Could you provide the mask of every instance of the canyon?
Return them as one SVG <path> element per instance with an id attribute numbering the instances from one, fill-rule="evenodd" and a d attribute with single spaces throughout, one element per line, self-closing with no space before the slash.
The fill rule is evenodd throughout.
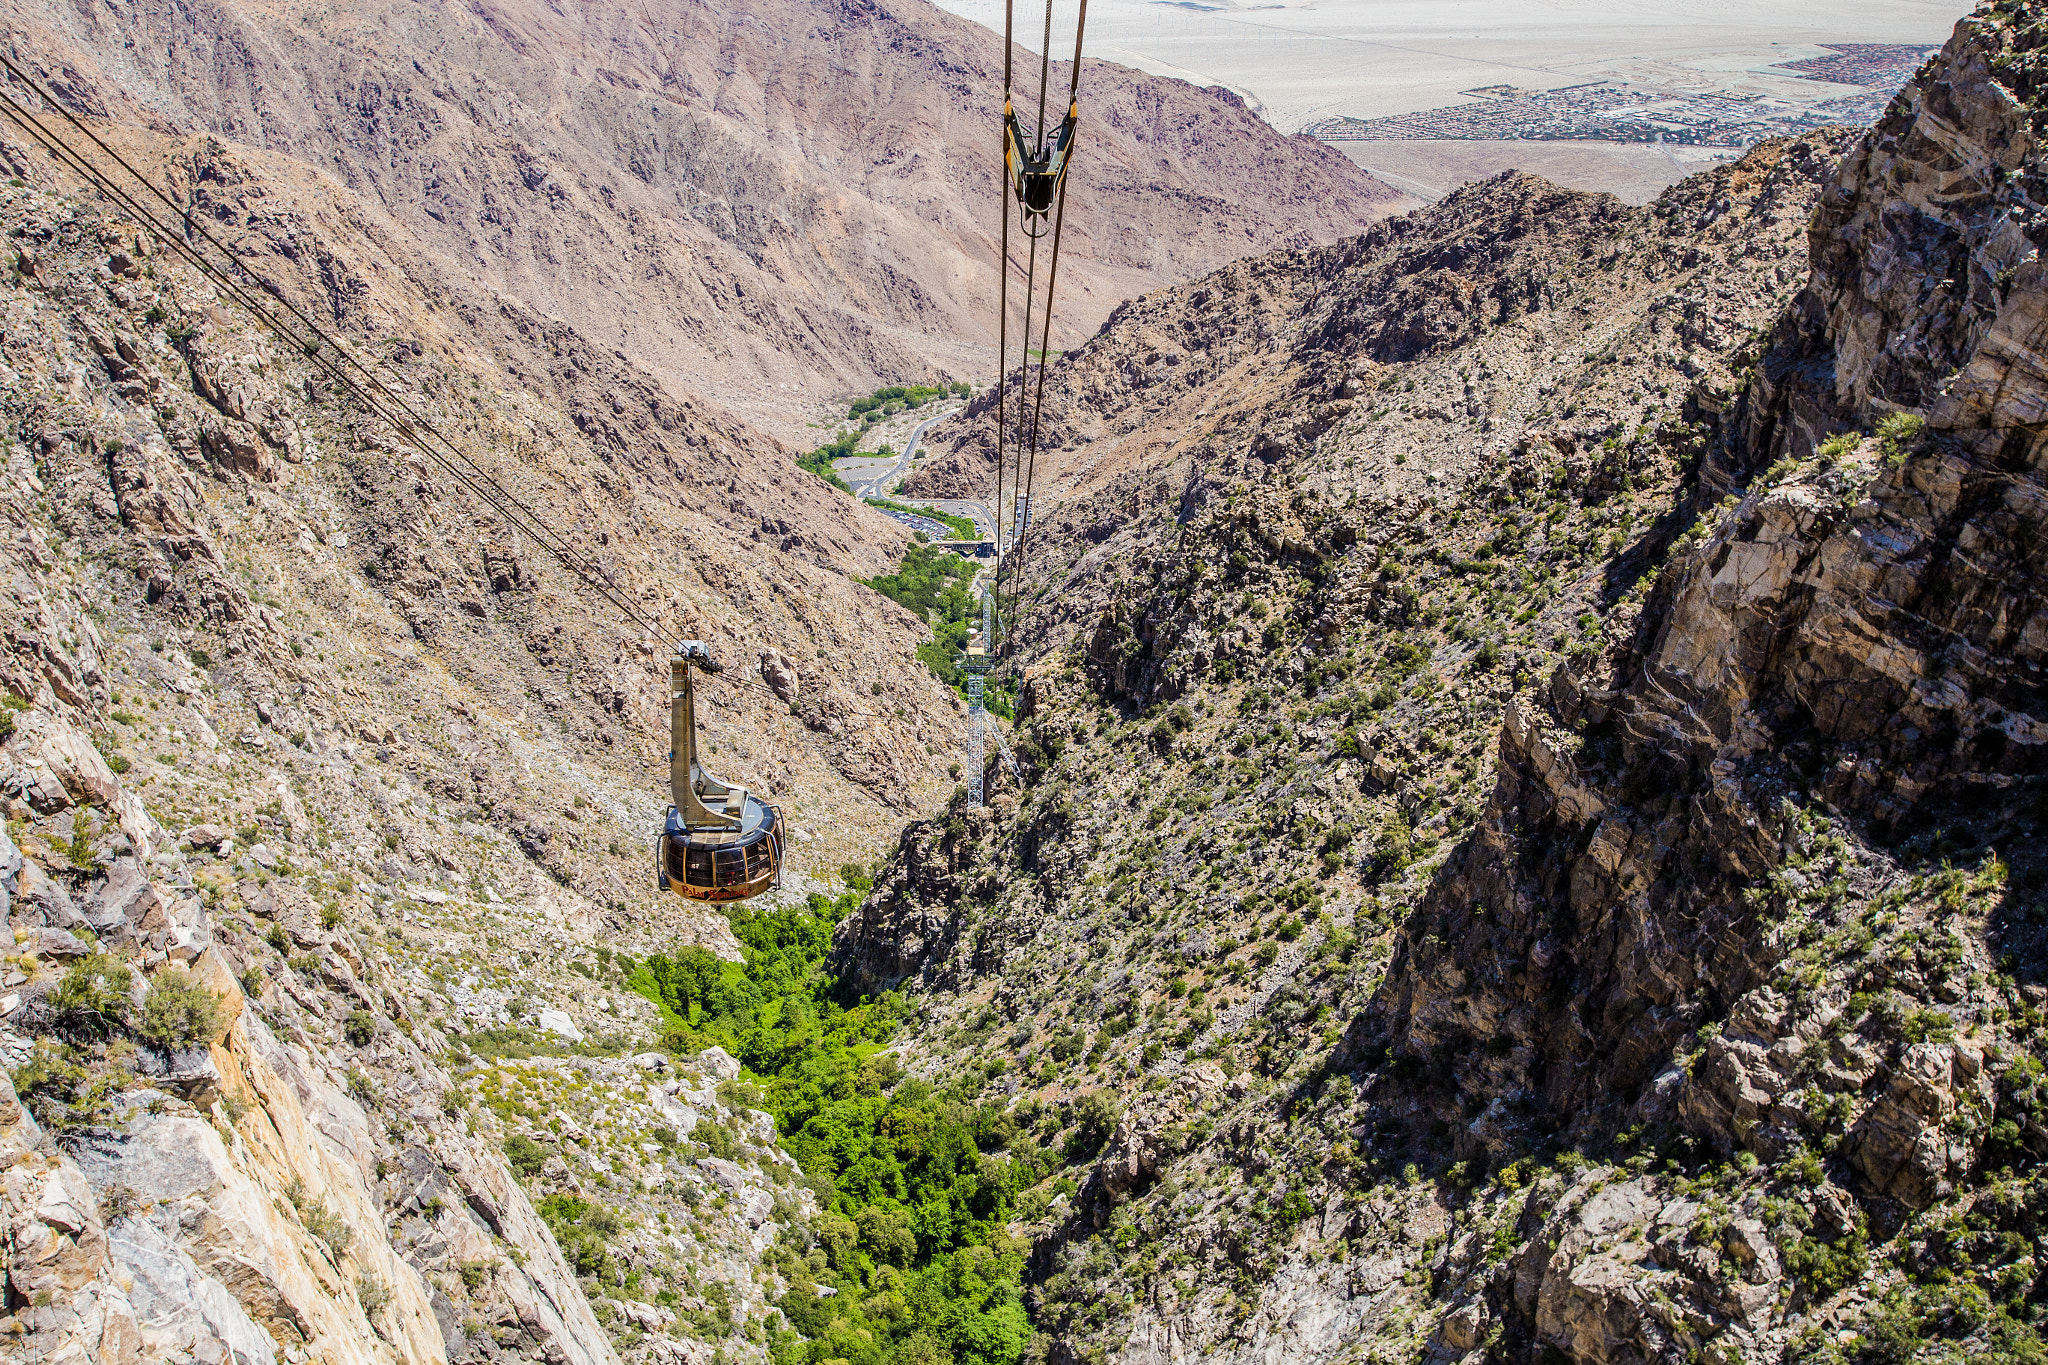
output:
<path id="1" fill-rule="evenodd" d="M 735 665 L 705 688 L 706 761 L 783 806 L 790 849 L 780 890 L 724 911 L 660 892 L 647 866 L 663 797 L 663 641 L 615 625 L 559 564 L 253 320 L 153 228 L 88 195 L 17 131 L 0 140 L 5 412 L 0 882 L 14 939 L 0 1001 L 7 1356 L 30 1360 L 720 1362 L 1764 1362 L 2041 1361 L 2048 939 L 2042 530 L 2041 11 L 2000 0 L 1966 19 L 1875 126 L 1769 141 L 1636 207 L 1508 172 L 1413 211 L 1320 150 L 1257 131 L 1230 98 L 1101 68 L 1104 135 L 1066 351 L 1050 362 L 1035 519 L 1002 582 L 1004 743 L 966 799 L 964 701 L 917 658 L 932 623 L 899 589 L 927 550 L 793 461 L 809 402 L 968 363 L 992 307 L 966 115 L 1001 59 L 985 36 L 917 9 L 678 10 L 674 27 L 535 11 L 34 11 L 16 47 L 267 280 L 598 565 L 609 589 Z M 986 391 L 938 428 L 912 492 L 986 497 L 995 453 Z M 656 100 L 693 131 L 631 147 Z M 771 49 L 799 30 L 831 56 L 786 62 Z M 678 207 L 716 169 L 720 209 Z"/>

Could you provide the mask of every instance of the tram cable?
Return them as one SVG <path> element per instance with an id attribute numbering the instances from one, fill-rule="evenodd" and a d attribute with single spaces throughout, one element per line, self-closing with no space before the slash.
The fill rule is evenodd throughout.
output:
<path id="1" fill-rule="evenodd" d="M 1015 200 L 1022 229 L 1030 244 L 1026 252 L 1022 344 L 1017 381 L 1017 430 L 1013 441 L 1009 430 L 1008 395 L 1010 384 L 1007 344 L 1010 273 L 1010 203 L 1004 202 L 999 261 L 999 344 L 997 390 L 997 473 L 995 511 L 998 560 L 995 589 L 1000 640 L 988 642 L 992 657 L 1009 653 L 1032 503 L 1066 197 L 1067 175 L 1079 120 L 1078 91 L 1088 0 L 1080 0 L 1065 117 L 1048 133 L 1046 118 L 1051 79 L 1050 60 L 1054 0 L 1047 0 L 1040 53 L 1041 67 L 1034 132 L 1027 140 L 1014 106 L 1014 0 L 1006 0 L 1002 129 L 1005 197 Z M 1048 287 L 1040 315 L 1040 341 L 1035 387 L 1030 365 L 1038 243 L 1049 234 Z M 1001 611 L 1007 579 L 1010 607 L 1007 626 Z M 1003 535 L 1005 506 L 1009 512 L 1009 536 Z"/>
<path id="2" fill-rule="evenodd" d="M 282 341 L 300 353 L 418 451 L 548 553 L 589 590 L 655 638 L 673 637 L 610 584 L 603 570 L 545 522 L 533 508 L 501 484 L 286 297 L 282 289 L 253 270 L 232 247 L 228 247 L 61 104 L 5 54 L 0 54 L 0 67 L 26 87 L 175 215 L 178 226 L 169 226 L 0 85 L 0 109 L 59 161 L 152 231 Z M 194 234 L 216 250 L 295 322 L 304 334 L 295 333 L 241 283 L 192 245 L 185 234 Z"/>

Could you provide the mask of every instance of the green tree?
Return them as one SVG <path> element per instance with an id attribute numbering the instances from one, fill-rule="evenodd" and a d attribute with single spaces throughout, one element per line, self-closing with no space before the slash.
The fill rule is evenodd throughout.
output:
<path id="1" fill-rule="evenodd" d="M 860 904 L 861 890 L 835 898 L 813 895 L 801 906 L 758 909 L 743 903 L 726 910 L 745 960 L 711 967 L 687 949 L 649 958 L 630 978 L 633 987 L 664 1005 L 678 1021 L 666 1042 L 681 1053 L 717 1044 L 740 1058 L 824 1210 L 811 1229 L 821 1257 L 783 1248 L 779 1265 L 791 1288 L 779 1304 L 800 1337 L 775 1346 L 778 1365 L 812 1365 L 839 1358 L 856 1365 L 945 1359 L 964 1365 L 1017 1365 L 1030 1334 L 1020 1294 L 1024 1251 L 1004 1233 L 1020 1192 L 1050 1172 L 1035 1147 L 1017 1151 L 1000 1105 L 975 1106 L 969 1088 L 935 1090 L 884 1053 L 904 1010 L 899 998 L 851 998 L 824 968 L 835 924 Z"/>
<path id="2" fill-rule="evenodd" d="M 168 967 L 159 972 L 152 982 L 135 1029 L 142 1038 L 163 1048 L 187 1048 L 214 1040 L 225 1025 L 217 996 L 203 987 L 182 967 Z"/>

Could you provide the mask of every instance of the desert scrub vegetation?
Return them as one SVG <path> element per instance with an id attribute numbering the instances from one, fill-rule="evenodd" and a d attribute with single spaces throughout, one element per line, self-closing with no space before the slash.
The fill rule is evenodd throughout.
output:
<path id="1" fill-rule="evenodd" d="M 184 1049 L 212 1041 L 224 1025 L 218 997 L 195 981 L 183 967 L 166 967 L 153 979 L 134 1030 L 139 1037 L 161 1048 Z"/>
<path id="2" fill-rule="evenodd" d="M 779 1365 L 841 1360 L 862 1365 L 905 1359 L 951 1360 L 962 1365 L 1009 1365 L 1021 1359 L 1031 1333 L 1020 1293 L 1024 1248 L 1004 1232 L 1022 1192 L 1048 1174 L 1055 1160 L 997 1104 L 971 1104 L 979 1079 L 943 1090 L 906 1075 L 884 1048 L 905 1014 L 899 998 L 848 998 L 824 968 L 833 926 L 860 903 L 859 890 L 834 898 L 813 894 L 804 906 L 759 910 L 742 905 L 727 910 L 746 960 L 730 964 L 697 947 L 647 959 L 631 982 L 668 1012 L 667 1047 L 681 1055 L 718 1044 L 741 1059 L 765 1108 L 824 1208 L 810 1228 L 788 1229 L 769 1256 L 788 1287 L 778 1304 L 795 1331 L 778 1334 L 770 1349 Z M 1097 1115 L 1095 1146 L 1111 1123 Z M 569 1240 L 582 1238 L 579 1223 L 567 1222 Z"/>

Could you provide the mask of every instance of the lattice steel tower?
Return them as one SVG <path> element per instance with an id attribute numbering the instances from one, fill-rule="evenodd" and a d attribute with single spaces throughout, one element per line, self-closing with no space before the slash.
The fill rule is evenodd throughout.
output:
<path id="1" fill-rule="evenodd" d="M 987 644 L 990 637 L 991 618 L 990 599 L 985 589 L 982 593 L 982 624 L 979 632 L 970 629 L 962 666 L 967 675 L 967 693 L 969 704 L 969 763 L 968 786 L 970 804 L 978 806 L 984 802 L 983 776 L 986 747 L 985 733 L 988 729 L 983 696 L 984 675 L 989 663 Z"/>

